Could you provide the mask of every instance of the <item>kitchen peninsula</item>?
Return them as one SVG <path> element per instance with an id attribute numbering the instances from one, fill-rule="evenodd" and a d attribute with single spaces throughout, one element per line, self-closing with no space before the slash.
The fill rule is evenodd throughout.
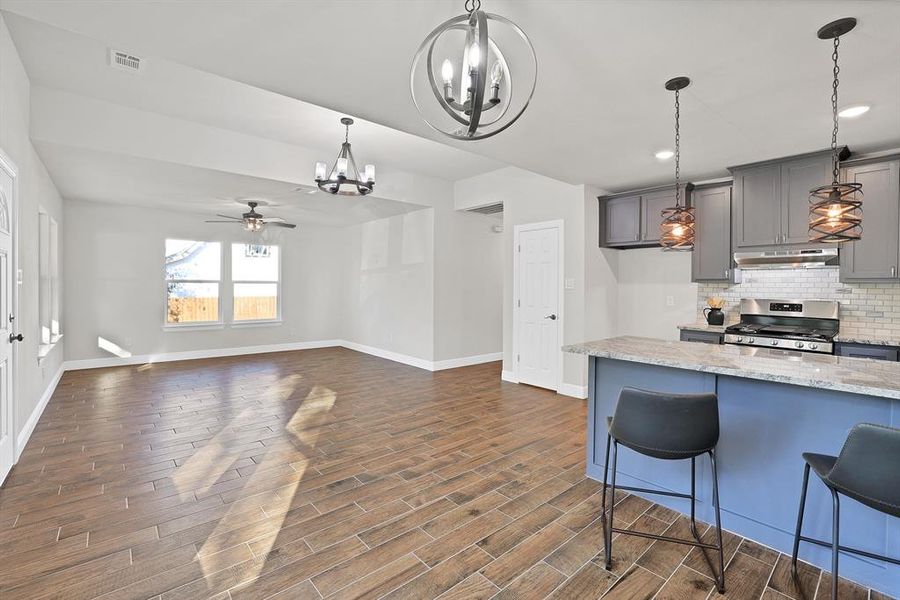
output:
<path id="1" fill-rule="evenodd" d="M 900 427 L 900 363 L 732 346 L 725 346 L 634 337 L 619 337 L 563 347 L 564 351 L 589 356 L 589 402 L 587 440 L 587 475 L 601 482 L 603 478 L 607 417 L 613 414 L 620 390 L 625 386 L 675 393 L 715 392 L 718 396 L 721 434 L 717 449 L 723 528 L 790 554 L 803 474 L 803 451 L 837 455 L 852 425 L 864 422 Z M 841 504 L 841 544 L 888 556 L 900 556 L 900 522 L 849 500 Z M 690 487 L 690 461 L 659 461 L 625 450 L 619 456 L 618 480 L 621 484 L 682 492 Z M 844 554 L 841 560 L 841 576 L 883 590 L 895 596 L 900 595 L 900 570 L 896 566 Z M 831 496 L 821 483 L 811 481 L 803 534 L 825 540 L 831 540 Z M 698 517 L 710 523 L 713 518 L 708 460 L 704 457 L 698 466 Z M 803 543 L 800 558 L 827 569 L 830 564 L 830 551 Z M 654 501 L 684 513 L 690 510 L 688 501 L 664 496 L 647 496 Z"/>

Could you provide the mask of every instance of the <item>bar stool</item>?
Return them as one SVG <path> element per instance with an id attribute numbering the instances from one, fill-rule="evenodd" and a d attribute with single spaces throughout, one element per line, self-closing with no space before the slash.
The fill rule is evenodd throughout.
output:
<path id="1" fill-rule="evenodd" d="M 715 577 L 718 592 L 725 593 L 724 557 L 715 452 L 719 436 L 718 402 L 716 394 L 674 394 L 653 392 L 626 387 L 621 390 L 613 417 L 607 419 L 608 430 L 602 504 L 605 558 L 607 571 L 611 568 L 613 533 L 636 536 L 650 539 L 699 547 Z M 694 540 L 683 539 L 617 528 L 613 524 L 616 484 L 616 467 L 619 444 L 648 457 L 666 460 L 691 459 L 691 492 L 687 494 L 618 485 L 618 489 L 691 499 L 690 527 Z M 717 544 L 704 543 L 696 528 L 695 509 L 696 483 L 695 457 L 708 453 L 711 462 L 713 486 L 713 504 L 715 508 Z M 718 551 L 718 576 L 707 553 L 706 549 Z M 608 512 L 606 505 L 607 487 L 611 489 L 611 502 Z M 612 472 L 611 485 L 607 486 L 607 473 L 611 465 Z M 610 465 L 610 450 L 612 446 L 612 461 Z"/>
<path id="2" fill-rule="evenodd" d="M 900 429 L 861 422 L 852 428 L 838 456 L 809 453 L 801 454 L 805 462 L 802 490 L 792 556 L 792 574 L 796 579 L 799 545 L 801 541 L 832 548 L 832 599 L 837 600 L 839 552 L 845 552 L 900 565 L 900 560 L 839 545 L 840 507 L 839 494 L 843 494 L 875 510 L 900 518 Z M 811 468 L 830 491 L 833 498 L 832 539 L 831 543 L 801 535 L 810 470 Z"/>

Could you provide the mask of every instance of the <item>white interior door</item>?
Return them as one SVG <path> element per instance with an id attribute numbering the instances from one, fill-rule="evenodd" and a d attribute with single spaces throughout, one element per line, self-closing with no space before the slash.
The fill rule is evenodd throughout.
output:
<path id="1" fill-rule="evenodd" d="M 13 228 L 13 178 L 0 161 L 0 484 L 5 478 L 15 461 L 15 435 L 13 405 L 13 342 L 12 338 L 14 275 L 12 256 L 13 252 L 12 234 Z"/>
<path id="2" fill-rule="evenodd" d="M 557 390 L 560 349 L 559 310 L 560 271 L 559 267 L 560 247 L 560 229 L 558 226 L 519 230 L 518 261 L 518 328 L 518 378 L 520 382 L 551 389 Z"/>

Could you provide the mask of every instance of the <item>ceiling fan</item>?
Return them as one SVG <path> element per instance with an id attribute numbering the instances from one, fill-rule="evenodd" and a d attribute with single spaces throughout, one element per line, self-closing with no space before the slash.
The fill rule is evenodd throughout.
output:
<path id="1" fill-rule="evenodd" d="M 229 220 L 208 220 L 207 223 L 241 223 L 246 231 L 255 232 L 261 231 L 268 225 L 293 229 L 296 228 L 296 224 L 287 223 L 283 218 L 277 217 L 265 217 L 254 209 L 260 204 L 257 202 L 251 201 L 247 203 L 250 209 L 249 212 L 243 213 L 241 217 L 235 217 L 219 214 L 215 215 Z"/>

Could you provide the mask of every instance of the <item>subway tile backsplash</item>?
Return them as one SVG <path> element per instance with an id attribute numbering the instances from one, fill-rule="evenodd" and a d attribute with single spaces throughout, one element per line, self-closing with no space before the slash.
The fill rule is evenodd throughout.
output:
<path id="1" fill-rule="evenodd" d="M 839 278 L 839 268 L 834 268 L 743 271 L 743 283 L 731 285 L 724 283 L 699 283 L 698 288 L 698 320 L 703 321 L 702 309 L 706 307 L 707 298 L 712 296 L 725 297 L 726 324 L 739 320 L 740 298 L 811 299 L 838 300 L 841 305 L 841 334 L 845 336 L 864 336 L 895 339 L 900 338 L 900 283 L 840 283 Z"/>

